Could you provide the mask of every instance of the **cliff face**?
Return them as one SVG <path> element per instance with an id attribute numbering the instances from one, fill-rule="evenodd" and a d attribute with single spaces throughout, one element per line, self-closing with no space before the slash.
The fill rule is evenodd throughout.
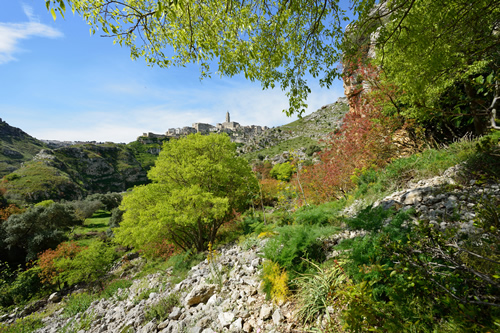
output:
<path id="1" fill-rule="evenodd" d="M 361 97 L 364 93 L 369 92 L 373 83 L 368 78 L 374 76 L 378 70 L 373 68 L 368 69 L 365 65 L 368 61 L 376 57 L 376 45 L 379 34 L 378 27 L 389 19 L 388 11 L 384 2 L 374 8 L 370 15 L 373 19 L 367 18 L 361 28 L 357 26 L 347 26 L 345 34 L 346 38 L 350 43 L 350 51 L 343 61 L 344 65 L 343 81 L 344 93 L 347 99 L 349 105 L 350 111 L 353 111 L 356 105 L 359 105 Z"/>

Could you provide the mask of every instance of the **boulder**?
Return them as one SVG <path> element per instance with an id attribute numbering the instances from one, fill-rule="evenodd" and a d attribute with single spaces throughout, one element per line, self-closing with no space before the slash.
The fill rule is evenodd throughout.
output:
<path id="1" fill-rule="evenodd" d="M 191 306 L 196 305 L 200 303 L 206 303 L 215 292 L 217 288 L 217 285 L 213 284 L 202 284 L 193 288 L 189 294 L 186 297 L 184 302 L 186 306 Z"/>

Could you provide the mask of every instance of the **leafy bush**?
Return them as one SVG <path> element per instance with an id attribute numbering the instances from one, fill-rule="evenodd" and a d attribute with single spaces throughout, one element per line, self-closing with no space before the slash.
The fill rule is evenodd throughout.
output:
<path id="1" fill-rule="evenodd" d="M 275 237 L 269 240 L 263 250 L 265 258 L 277 263 L 288 272 L 291 281 L 299 274 L 297 273 L 304 273 L 310 268 L 310 264 L 305 259 L 315 262 L 321 262 L 325 260 L 325 254 L 322 248 L 322 244 L 318 237 L 333 233 L 337 229 L 315 226 L 314 227 L 299 225 L 291 225 L 278 228 L 276 230 L 279 234 Z"/>
<path id="2" fill-rule="evenodd" d="M 304 206 L 300 209 L 295 212 L 294 216 L 297 223 L 307 225 L 319 225 L 324 226 L 330 224 L 336 220 L 336 215 L 332 213 L 332 210 L 323 205 L 324 206 Z"/>
<path id="3" fill-rule="evenodd" d="M 111 216 L 108 224 L 110 229 L 116 228 L 119 227 L 120 224 L 123 219 L 123 217 L 124 211 L 118 208 L 113 208 L 111 211 Z"/>
<path id="4" fill-rule="evenodd" d="M 155 319 L 161 322 L 167 319 L 173 308 L 180 305 L 180 299 L 178 293 L 170 293 L 165 297 L 161 299 L 156 303 L 150 306 L 146 309 L 145 316 L 146 321 L 150 321 Z"/>
<path id="5" fill-rule="evenodd" d="M 348 260 L 344 266 L 345 270 L 352 279 L 352 285 L 345 288 L 341 293 L 348 307 L 343 313 L 344 328 L 356 332 L 371 330 L 415 332 L 476 332 L 493 331 L 500 323 L 500 312 L 497 305 L 499 301 L 500 285 L 496 277 L 500 276 L 500 253 L 498 228 L 500 203 L 490 199 L 478 205 L 476 225 L 483 230 L 480 234 L 463 234 L 452 228 L 441 230 L 424 221 L 416 225 L 404 222 L 409 220 L 411 212 L 399 212 L 393 215 L 389 221 L 385 212 L 375 209 L 365 209 L 358 217 L 345 221 L 350 225 L 367 230 L 373 230 L 364 237 L 342 242 L 341 247 L 351 249 L 347 254 Z"/>
<path id="6" fill-rule="evenodd" d="M 97 193 L 90 195 L 85 198 L 85 201 L 94 202 L 92 201 L 100 202 L 104 207 L 107 211 L 111 211 L 116 208 L 121 204 L 122 199 L 122 195 L 119 193 L 110 193 L 104 194 L 100 193 Z"/>
<path id="7" fill-rule="evenodd" d="M 270 172 L 270 176 L 278 180 L 285 181 L 289 182 L 292 176 L 292 175 L 296 170 L 294 166 L 289 162 L 284 162 L 286 163 L 277 164 L 272 168 Z"/>
<path id="8" fill-rule="evenodd" d="M 77 254 L 83 250 L 83 248 L 77 244 L 73 242 L 66 242 L 59 244 L 55 250 L 49 249 L 39 254 L 38 261 L 38 265 L 40 269 L 40 277 L 43 283 L 51 284 L 57 286 L 62 287 L 62 281 L 59 275 L 62 271 L 61 268 L 56 267 L 57 261 L 61 259 L 73 259 Z"/>
<path id="9" fill-rule="evenodd" d="M 79 201 L 74 201 L 66 203 L 74 210 L 74 212 L 75 216 L 83 223 L 86 219 L 92 217 L 95 212 L 103 207 L 103 205 L 100 201 L 96 201 L 78 200 Z"/>
<path id="10" fill-rule="evenodd" d="M 288 275 L 285 269 L 282 269 L 278 264 L 273 262 L 269 260 L 265 260 L 263 264 L 262 272 L 263 290 L 266 294 L 267 299 L 271 299 L 276 302 L 280 303 L 285 301 L 289 293 L 288 284 Z"/>
<path id="11" fill-rule="evenodd" d="M 72 294 L 66 301 L 64 309 L 64 317 L 71 317 L 76 315 L 87 310 L 95 298 L 91 295 L 87 293 L 81 293 L 77 294 Z"/>
<path id="12" fill-rule="evenodd" d="M 68 258 L 62 257 L 55 260 L 54 266 L 59 272 L 59 278 L 64 282 L 70 285 L 82 282 L 87 283 L 93 283 L 97 281 L 107 273 L 113 262 L 118 256 L 118 255 L 113 247 L 100 241 L 94 241 L 86 248 L 79 252 L 72 258 Z"/>
<path id="13" fill-rule="evenodd" d="M 18 260 L 26 261 L 36 259 L 38 253 L 50 248 L 54 248 L 59 244 L 67 239 L 67 232 L 71 227 L 80 223 L 71 210 L 65 205 L 59 203 L 55 203 L 47 207 L 40 206 L 31 208 L 21 214 L 11 215 L 6 223 L 4 223 L 4 241 L 11 250 L 11 253 L 15 252 Z"/>
<path id="14" fill-rule="evenodd" d="M 4 307 L 8 307 L 12 305 L 23 305 L 34 297 L 39 295 L 44 291 L 44 286 L 39 277 L 40 270 L 37 266 L 24 270 L 20 267 L 16 270 L 12 270 L 7 263 L 2 263 L 0 274 L 0 306 Z"/>

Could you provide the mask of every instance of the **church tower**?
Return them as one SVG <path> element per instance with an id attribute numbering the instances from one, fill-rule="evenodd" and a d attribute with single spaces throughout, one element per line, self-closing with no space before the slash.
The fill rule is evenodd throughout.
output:
<path id="1" fill-rule="evenodd" d="M 224 122 L 229 123 L 230 121 L 230 115 L 228 111 L 226 113 L 226 121 Z"/>

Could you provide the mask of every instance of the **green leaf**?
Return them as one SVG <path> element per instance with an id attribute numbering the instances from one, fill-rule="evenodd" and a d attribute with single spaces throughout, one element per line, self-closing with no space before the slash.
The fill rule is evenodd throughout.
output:
<path id="1" fill-rule="evenodd" d="M 50 9 L 50 11 L 55 22 L 57 16 L 56 15 L 54 8 Z"/>
<path id="2" fill-rule="evenodd" d="M 493 80 L 493 78 L 494 72 L 492 72 L 487 76 L 486 80 L 488 84 L 491 84 Z"/>

